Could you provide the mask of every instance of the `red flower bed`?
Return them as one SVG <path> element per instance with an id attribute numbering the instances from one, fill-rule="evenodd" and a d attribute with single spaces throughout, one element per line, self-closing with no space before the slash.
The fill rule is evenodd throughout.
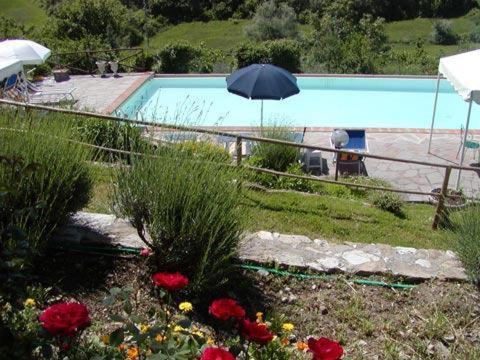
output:
<path id="1" fill-rule="evenodd" d="M 225 321 L 231 319 L 229 318 L 240 319 L 245 316 L 245 311 L 235 300 L 228 298 L 221 298 L 213 301 L 209 308 L 209 313 L 213 316 L 221 320 Z"/>
<path id="2" fill-rule="evenodd" d="M 235 357 L 229 352 L 223 349 L 219 348 L 209 347 L 204 350 L 201 356 L 200 360 L 235 360 Z"/>
<path id="3" fill-rule="evenodd" d="M 273 335 L 268 329 L 267 325 L 265 324 L 254 321 L 253 322 L 247 319 L 243 319 L 240 324 L 240 331 L 242 335 L 246 340 L 255 342 L 261 345 L 265 345 L 273 339 Z"/>
<path id="4" fill-rule="evenodd" d="M 187 286 L 189 282 L 188 278 L 177 272 L 175 273 L 171 273 L 159 272 L 152 275 L 152 280 L 154 285 L 165 289 L 166 290 L 171 292 L 180 290 Z"/>
<path id="5" fill-rule="evenodd" d="M 74 336 L 77 332 L 77 331 L 85 328 L 89 326 L 91 322 L 88 310 L 85 305 L 74 302 L 62 302 L 53 305 L 44 310 L 38 319 L 42 323 L 42 327 L 53 336 L 59 335 L 62 336 Z"/>
<path id="6" fill-rule="evenodd" d="M 317 340 L 313 338 L 308 338 L 308 345 L 309 349 L 313 354 L 313 360 L 340 360 L 343 354 L 343 349 L 339 343 L 323 337 Z"/>

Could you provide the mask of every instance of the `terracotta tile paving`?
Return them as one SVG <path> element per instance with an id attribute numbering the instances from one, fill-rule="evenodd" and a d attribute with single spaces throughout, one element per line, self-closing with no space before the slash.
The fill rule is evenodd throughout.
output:
<path id="1" fill-rule="evenodd" d="M 460 134 L 444 133 L 436 133 L 433 138 L 431 154 L 427 154 L 429 135 L 425 132 L 405 133 L 379 132 L 372 129 L 366 133 L 371 154 L 445 164 L 458 164 L 459 160 L 456 157 L 460 140 Z M 386 161 L 368 158 L 365 163 L 369 176 L 381 178 L 389 181 L 397 188 L 416 191 L 429 191 L 433 188 L 442 186 L 445 170 L 441 168 Z M 480 187 L 480 179 L 476 172 L 468 171 L 462 171 L 460 186 L 470 196 L 478 195 Z M 304 143 L 329 147 L 330 132 L 306 132 Z M 478 161 L 478 154 L 468 149 L 465 158 L 465 166 Z M 453 170 L 450 178 L 449 187 L 455 187 L 459 171 Z M 322 156 L 328 159 L 329 168 L 332 173 L 333 167 L 331 154 L 326 153 Z M 408 200 L 427 200 L 425 196 L 407 195 Z"/>
<path id="2" fill-rule="evenodd" d="M 81 110 L 87 110 L 102 113 L 110 113 L 125 100 L 146 81 L 152 77 L 153 73 L 130 73 L 126 74 L 120 74 L 120 77 L 114 78 L 111 74 L 105 78 L 95 75 L 74 75 L 67 81 L 56 83 L 51 78 L 47 79 L 38 86 L 45 92 L 58 91 L 67 91 L 74 89 L 72 93 L 76 101 L 74 108 Z"/>

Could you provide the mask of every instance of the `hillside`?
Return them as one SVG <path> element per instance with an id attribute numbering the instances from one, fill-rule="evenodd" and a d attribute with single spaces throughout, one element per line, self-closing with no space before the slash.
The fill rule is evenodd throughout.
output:
<path id="1" fill-rule="evenodd" d="M 194 44 L 202 42 L 208 47 L 223 50 L 231 49 L 241 42 L 247 40 L 245 35 L 243 29 L 250 20 L 229 20 L 225 21 L 195 22 L 185 23 L 170 27 L 154 36 L 149 41 L 149 48 L 160 48 L 169 42 L 173 41 L 184 40 Z M 462 50 L 462 45 L 444 46 L 432 45 L 428 43 L 431 33 L 431 29 L 434 19 L 418 18 L 419 19 L 391 22 L 386 24 L 386 32 L 388 36 L 390 45 L 395 48 L 407 50 L 414 49 L 416 40 L 419 39 L 425 41 L 425 49 L 432 54 L 451 54 Z M 473 17 L 478 15 L 478 11 L 475 10 L 466 15 L 458 18 L 451 19 L 453 28 L 460 36 L 466 36 L 474 26 Z M 307 32 L 312 29 L 310 25 L 301 25 L 301 32 Z"/>
<path id="2" fill-rule="evenodd" d="M 46 20 L 47 16 L 44 11 L 35 0 L 0 0 L 0 9 L 2 9 L 1 14 L 5 16 L 10 17 L 18 21 L 23 24 L 28 26 L 37 25 L 43 24 Z"/>

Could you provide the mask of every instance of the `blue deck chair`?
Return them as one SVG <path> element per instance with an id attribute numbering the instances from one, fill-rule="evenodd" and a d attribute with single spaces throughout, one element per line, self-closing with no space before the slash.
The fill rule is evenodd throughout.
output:
<path id="1" fill-rule="evenodd" d="M 340 173 L 363 175 L 368 176 L 364 162 L 364 157 L 360 155 L 350 154 L 340 154 L 340 158 L 337 153 L 334 157 L 334 162 L 338 161 L 338 164 Z M 369 151 L 368 143 L 365 129 L 343 129 L 349 136 L 349 142 L 341 149 L 361 153 L 368 153 Z M 334 146 L 331 142 L 331 146 L 334 147 Z"/>

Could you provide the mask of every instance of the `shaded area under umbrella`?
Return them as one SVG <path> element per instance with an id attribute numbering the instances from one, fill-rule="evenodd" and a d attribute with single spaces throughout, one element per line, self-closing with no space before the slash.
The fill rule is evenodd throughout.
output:
<path id="1" fill-rule="evenodd" d="M 287 98 L 300 92 L 297 83 L 297 78 L 285 69 L 269 64 L 253 64 L 238 70 L 226 77 L 227 86 L 227 90 L 232 93 L 253 100 L 261 100 L 261 127 L 263 127 L 263 100 L 281 100 Z"/>

